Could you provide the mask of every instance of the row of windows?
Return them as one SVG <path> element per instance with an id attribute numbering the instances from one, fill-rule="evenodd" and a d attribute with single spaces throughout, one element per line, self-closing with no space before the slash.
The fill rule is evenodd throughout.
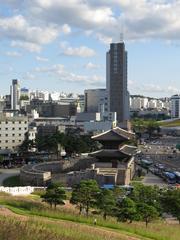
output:
<path id="1" fill-rule="evenodd" d="M 5 130 L 15 130 L 14 126 L 12 129 L 8 128 L 5 128 Z M 23 130 L 23 128 L 19 127 L 18 130 Z M 24 129 L 25 130 L 27 130 L 26 126 Z M 1 131 L 3 129 L 1 128 L 0 128 Z M 17 130 L 17 129 L 16 128 L 16 130 Z"/>
<path id="2" fill-rule="evenodd" d="M 3 142 L 7 143 L 10 142 L 15 143 L 15 140 L 9 141 L 11 140 L 6 140 Z M 19 140 L 19 142 L 22 142 L 22 140 Z M 1 139 L 0 142 L 1 143 L 2 143 Z"/>
<path id="3" fill-rule="evenodd" d="M 10 134 L 5 134 L 5 138 L 6 137 L 10 136 Z M 22 134 L 18 134 L 18 136 L 22 136 Z M 16 134 L 12 134 L 13 138 L 15 135 Z M 3 134 L 0 134 L 0 138 L 2 135 Z"/>
<path id="4" fill-rule="evenodd" d="M 0 151 L 2 149 L 8 149 L 10 148 L 6 146 L 5 148 L 0 147 Z M 12 145 L 12 149 L 15 149 L 17 147 L 13 146 Z"/>
<path id="5" fill-rule="evenodd" d="M 27 121 L 21 122 L 23 121 L 17 121 L 19 122 L 15 121 L 17 122 L 13 121 L 6 121 L 4 122 L 0 121 L 0 124 L 3 123 L 7 124 L 12 123 L 13 124 L 17 123 L 21 124 L 22 123 L 27 124 Z"/>

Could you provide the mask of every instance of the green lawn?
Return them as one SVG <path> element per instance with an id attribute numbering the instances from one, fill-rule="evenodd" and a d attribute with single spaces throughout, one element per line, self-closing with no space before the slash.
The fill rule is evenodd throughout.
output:
<path id="1" fill-rule="evenodd" d="M 5 179 L 3 182 L 3 186 L 8 187 L 23 186 L 23 185 L 20 180 L 20 176 L 18 174 L 17 176 L 13 176 Z"/>
<path id="2" fill-rule="evenodd" d="M 14 212 L 21 215 L 29 216 L 33 219 L 35 218 L 37 221 L 41 219 L 46 219 L 46 221 L 55 221 L 57 224 L 57 226 L 63 221 L 64 226 L 61 230 L 57 227 L 56 232 L 60 231 L 59 234 L 63 232 L 63 236 L 70 237 L 69 239 L 85 240 L 92 239 L 93 235 L 95 239 L 111 239 L 122 239 L 119 237 L 115 236 L 111 238 L 109 236 L 98 236 L 98 233 L 96 231 L 91 233 L 84 229 L 83 226 L 90 227 L 92 231 L 94 216 L 92 215 L 88 218 L 84 216 L 79 216 L 76 210 L 64 208 L 59 206 L 57 210 L 53 210 L 39 200 L 21 197 L 11 197 L 4 195 L 0 197 L 0 204 L 6 206 Z M 101 216 L 96 216 L 97 222 L 96 228 L 102 229 L 102 228 L 112 232 L 110 233 L 121 233 L 127 236 L 134 236 L 139 237 L 136 239 L 173 240 L 179 240 L 180 232 L 180 228 L 178 224 L 171 225 L 160 221 L 153 223 L 149 224 L 148 228 L 145 227 L 145 223 L 139 222 L 135 222 L 130 224 L 126 223 L 119 223 L 113 218 L 108 218 L 105 222 Z M 73 225 L 71 229 L 68 228 L 69 225 Z M 52 223 L 50 228 L 53 228 Z M 62 238 L 56 238 L 59 239 L 64 239 Z M 132 238 L 127 238 L 128 240 Z"/>

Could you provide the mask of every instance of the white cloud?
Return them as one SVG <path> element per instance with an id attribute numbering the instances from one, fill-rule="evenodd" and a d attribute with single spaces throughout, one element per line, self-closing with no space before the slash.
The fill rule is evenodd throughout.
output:
<path id="1" fill-rule="evenodd" d="M 22 48 L 30 52 L 39 52 L 41 51 L 41 47 L 37 44 L 29 42 L 19 41 L 12 41 L 11 43 L 11 47 L 15 47 Z"/>
<path id="2" fill-rule="evenodd" d="M 156 93 L 160 94 L 164 93 L 169 94 L 176 94 L 180 91 L 179 90 L 177 87 L 169 86 L 160 86 L 156 84 L 150 83 L 152 84 L 143 84 L 140 86 L 138 86 L 135 84 L 132 85 L 135 86 L 137 90 L 141 92 L 152 93 Z"/>
<path id="3" fill-rule="evenodd" d="M 35 79 L 35 75 L 30 72 L 26 72 L 24 75 L 23 77 L 22 75 L 22 79 L 27 80 L 34 80 Z"/>
<path id="4" fill-rule="evenodd" d="M 41 73 L 41 72 L 44 73 L 44 72 L 49 73 L 57 73 L 59 74 L 63 72 L 64 70 L 64 65 L 60 64 L 56 64 L 54 65 L 53 65 L 49 67 L 39 67 L 35 68 L 35 71 Z"/>
<path id="5" fill-rule="evenodd" d="M 70 34 L 71 32 L 71 28 L 68 24 L 64 24 L 62 27 L 62 30 L 64 34 Z"/>
<path id="6" fill-rule="evenodd" d="M 56 39 L 61 33 L 68 34 L 72 32 L 72 29 L 83 31 L 86 35 L 93 37 L 108 45 L 110 42 L 119 40 L 119 33 L 123 30 L 126 41 L 127 40 L 160 39 L 166 40 L 179 41 L 180 39 L 180 22 L 179 18 L 180 12 L 180 1 L 152 0 L 113 0 L 109 1 L 105 0 L 85 0 L 28 0 L 24 1 L 16 0 L 1 0 L 2 3 L 11 6 L 14 11 L 17 7 L 21 9 L 21 14 L 13 16 L 5 17 L 0 17 L 0 37 L 9 38 L 18 41 L 25 41 L 41 45 L 50 43 Z"/>
<path id="7" fill-rule="evenodd" d="M 110 40 L 117 41 L 119 38 L 119 32 L 123 30 L 126 39 L 131 40 L 153 39 L 180 40 L 180 22 L 179 18 L 180 10 L 180 1 L 152 0 L 113 0 L 109 1 L 105 0 L 88 0 L 84 1 L 80 0 L 31 0 L 29 4 L 30 8 L 31 14 L 44 21 L 59 25 L 65 23 L 69 24 L 73 27 L 84 30 L 87 34 L 87 31 L 94 31 L 95 35 L 100 33 L 98 39 L 106 43 Z"/>
<path id="8" fill-rule="evenodd" d="M 31 14 L 32 14 L 36 15 L 38 19 L 39 18 L 43 19 L 48 22 L 52 22 L 56 24 L 61 24 L 59 23 L 65 22 L 68 24 L 81 28 L 85 29 L 91 27 L 98 27 L 102 25 L 106 26 L 105 25 L 113 23 L 116 20 L 113 16 L 113 12 L 109 6 L 93 7 L 89 5 L 89 1 L 75 0 L 66 0 L 68 1 L 60 0 L 31 0 L 30 5 L 29 3 L 30 7 Z"/>
<path id="9" fill-rule="evenodd" d="M 63 47 L 63 51 L 62 53 L 67 56 L 71 56 L 84 57 L 91 57 L 95 55 L 96 54 L 94 50 L 85 46 L 76 47 L 74 48 L 70 46 L 65 46 Z"/>
<path id="10" fill-rule="evenodd" d="M 51 42 L 57 37 L 58 33 L 57 29 L 54 27 L 43 27 L 31 25 L 28 22 L 25 18 L 25 17 L 21 15 L 17 15 L 17 16 L 8 17 L 4 18 L 0 18 L 0 36 L 8 38 L 13 39 L 39 44 L 46 44 Z"/>
<path id="11" fill-rule="evenodd" d="M 99 68 L 99 65 L 95 64 L 91 63 L 93 62 L 88 62 L 88 63 L 84 65 L 85 68 L 89 70 L 90 69 L 95 69 Z"/>
<path id="12" fill-rule="evenodd" d="M 103 34 L 99 33 L 97 33 L 96 36 L 99 41 L 107 45 L 110 45 L 108 44 L 112 43 L 112 37 L 109 37 Z"/>
<path id="13" fill-rule="evenodd" d="M 22 54 L 18 52 L 14 51 L 8 51 L 5 53 L 7 56 L 14 57 L 18 57 L 22 56 Z"/>
<path id="14" fill-rule="evenodd" d="M 55 77 L 62 81 L 70 82 L 74 82 L 79 83 L 86 85 L 93 85 L 95 86 L 104 85 L 104 79 L 102 76 L 94 75 L 90 76 L 77 74 L 75 73 L 70 72 L 65 69 L 64 65 L 58 64 L 47 67 L 39 67 L 34 70 L 37 73 L 46 73 L 51 76 Z"/>
<path id="15" fill-rule="evenodd" d="M 36 60 L 42 62 L 48 62 L 49 61 L 48 58 L 40 57 L 41 56 L 36 56 Z"/>

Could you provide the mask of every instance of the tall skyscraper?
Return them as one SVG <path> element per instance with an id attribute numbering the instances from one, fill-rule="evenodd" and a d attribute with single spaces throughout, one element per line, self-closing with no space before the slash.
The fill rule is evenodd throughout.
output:
<path id="1" fill-rule="evenodd" d="M 15 80 L 12 80 L 12 83 L 10 91 L 11 93 L 11 109 L 14 110 L 19 110 L 20 108 L 19 102 L 20 98 L 20 87 L 17 79 L 13 79 Z"/>
<path id="2" fill-rule="evenodd" d="M 171 117 L 174 118 L 180 118 L 180 95 L 176 94 L 177 95 L 173 95 L 171 98 Z"/>
<path id="3" fill-rule="evenodd" d="M 110 49 L 107 53 L 106 58 L 106 84 L 108 99 L 108 106 L 109 112 L 116 112 L 117 114 L 117 120 L 119 124 L 123 124 L 129 120 L 129 94 L 127 88 L 127 51 L 125 50 L 125 46 L 124 42 L 119 42 L 121 43 L 114 43 L 110 44 Z"/>

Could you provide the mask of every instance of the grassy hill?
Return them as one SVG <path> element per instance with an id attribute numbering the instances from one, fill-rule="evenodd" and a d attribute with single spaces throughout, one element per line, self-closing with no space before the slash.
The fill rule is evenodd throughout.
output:
<path id="1" fill-rule="evenodd" d="M 126 223 L 117 223 L 115 219 L 109 218 L 105 222 L 101 216 L 95 216 L 91 215 L 91 217 L 79 216 L 77 208 L 76 209 L 68 203 L 64 207 L 59 207 L 55 210 L 51 209 L 36 196 L 28 197 L 14 197 L 4 194 L 0 194 L 0 203 L 2 207 L 0 209 L 0 239 L 7 240 L 5 239 L 22 240 L 45 240 L 43 239 L 54 240 L 58 239 L 63 240 L 90 240 L 94 239 L 101 240 L 122 240 L 120 239 L 135 240 L 178 240 L 180 235 L 180 229 L 179 224 L 169 224 L 159 221 L 149 224 L 148 228 L 146 228 L 144 223 L 136 222 L 130 224 Z M 92 225 L 95 217 L 97 220 L 97 226 Z"/>
<path id="2" fill-rule="evenodd" d="M 180 126 L 180 119 L 176 120 L 175 120 L 164 122 L 159 122 L 160 126 L 165 127 L 175 127 Z"/>

